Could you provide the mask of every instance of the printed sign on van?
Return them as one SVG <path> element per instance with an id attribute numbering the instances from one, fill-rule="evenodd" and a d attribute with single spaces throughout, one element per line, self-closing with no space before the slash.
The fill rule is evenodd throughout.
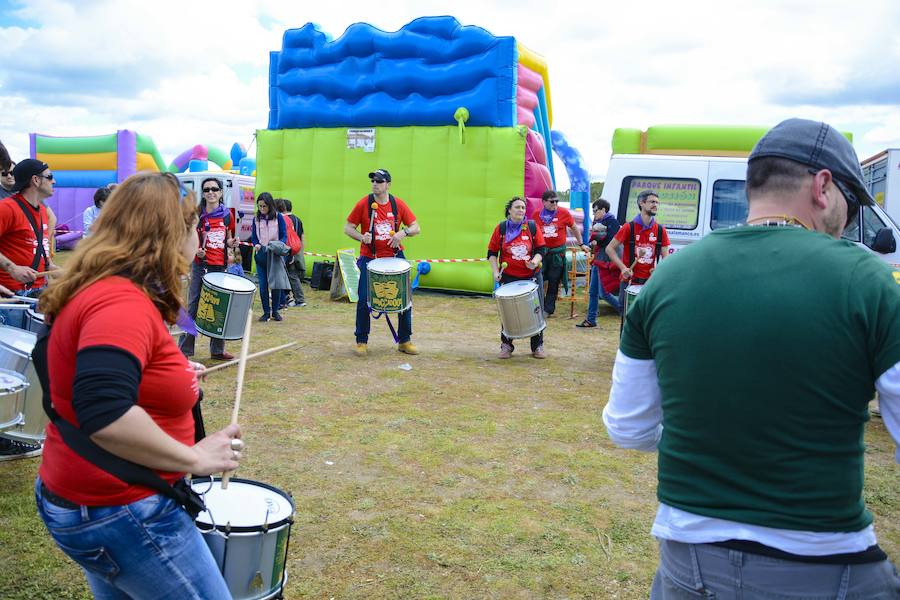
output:
<path id="1" fill-rule="evenodd" d="M 628 186 L 628 209 L 625 217 L 630 221 L 638 214 L 637 197 L 643 190 L 650 190 L 658 195 L 660 202 L 657 218 L 664 226 L 670 229 L 693 229 L 697 226 L 698 220 L 700 193 L 700 182 L 695 179 L 685 179 L 642 177 L 631 177 Z"/>

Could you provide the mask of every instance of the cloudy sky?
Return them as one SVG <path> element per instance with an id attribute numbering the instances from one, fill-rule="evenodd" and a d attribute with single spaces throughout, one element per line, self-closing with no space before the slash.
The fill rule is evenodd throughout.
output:
<path id="1" fill-rule="evenodd" d="M 280 50 L 283 31 L 313 22 L 337 39 L 351 23 L 366 22 L 392 32 L 420 15 L 453 15 L 464 25 L 480 25 L 495 35 L 512 36 L 548 59 L 554 115 L 553 129 L 561 130 L 581 152 L 594 178 L 603 179 L 614 128 L 680 123 L 771 125 L 792 116 L 821 119 L 852 133 L 860 159 L 900 144 L 900 2 L 892 0 L 868 0 L 864 2 L 783 0 L 580 2 L 585 8 L 568 8 L 577 3 L 519 0 L 361 2 L 354 0 L 284 2 L 280 1 L 60 0 L 0 1 L 0 30 L 6 55 L 0 66 L 0 137 L 16 159 L 28 155 L 28 132 L 56 135 L 99 135 L 126 128 L 152 136 L 167 162 L 194 144 L 211 144 L 228 150 L 235 141 L 250 146 L 255 130 L 267 127 L 269 51 Z M 561 176 L 558 187 L 567 189 L 567 179 Z"/>

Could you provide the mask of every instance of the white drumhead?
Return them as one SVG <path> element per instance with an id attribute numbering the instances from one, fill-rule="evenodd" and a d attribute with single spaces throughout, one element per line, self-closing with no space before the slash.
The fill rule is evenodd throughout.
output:
<path id="1" fill-rule="evenodd" d="M 203 279 L 211 285 L 225 290 L 237 292 L 255 292 L 255 286 L 249 279 L 224 272 L 213 272 L 205 274 Z"/>
<path id="2" fill-rule="evenodd" d="M 514 281 L 502 285 L 493 292 L 496 297 L 514 297 L 526 294 L 530 294 L 533 290 L 537 289 L 537 285 L 534 281 L 528 280 L 523 280 L 519 281 Z"/>
<path id="3" fill-rule="evenodd" d="M 281 492 L 254 483 L 243 481 L 229 481 L 227 489 L 222 490 L 220 480 L 214 480 L 210 489 L 210 481 L 192 481 L 192 487 L 197 493 L 204 494 L 204 501 L 209 511 L 200 512 L 196 520 L 201 523 L 212 525 L 214 520 L 217 526 L 222 527 L 229 523 L 234 527 L 253 527 L 276 523 L 293 515 L 293 508 L 289 499 Z"/>
<path id="4" fill-rule="evenodd" d="M 644 284 L 631 284 L 626 289 L 626 294 L 633 296 L 637 296 L 641 290 Z"/>
<path id="5" fill-rule="evenodd" d="M 0 369 L 0 394 L 7 394 L 17 392 L 28 386 L 28 383 L 24 376 L 14 371 L 6 369 Z"/>
<path id="6" fill-rule="evenodd" d="M 371 261 L 367 264 L 367 270 L 381 274 L 396 274 L 403 273 L 410 270 L 411 266 L 409 262 L 401 258 L 395 257 L 390 258 L 378 258 Z"/>
<path id="7" fill-rule="evenodd" d="M 8 326 L 0 326 L 0 344 L 4 345 L 17 350 L 23 353 L 30 355 L 36 343 L 36 334 L 32 332 L 21 329 Z"/>

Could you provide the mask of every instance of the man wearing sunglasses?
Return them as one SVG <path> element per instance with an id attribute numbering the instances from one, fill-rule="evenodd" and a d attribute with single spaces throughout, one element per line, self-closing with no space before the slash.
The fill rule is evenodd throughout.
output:
<path id="1" fill-rule="evenodd" d="M 44 200 L 53 194 L 54 177 L 47 164 L 35 159 L 24 159 L 13 170 L 14 178 L 13 195 L 0 202 L 0 284 L 18 293 L 26 292 L 35 296 L 46 283 L 45 277 L 39 277 L 36 273 L 59 268 L 50 260 L 49 220 Z M 21 321 L 21 311 L 16 311 L 16 315 L 10 314 L 7 323 L 16 326 L 22 325 L 14 322 L 17 318 Z"/>
<path id="2" fill-rule="evenodd" d="M 878 599 L 900 598 L 900 578 L 876 540 L 873 519 L 863 500 L 864 434 L 869 402 L 878 390 L 884 424 L 896 442 L 900 440 L 900 273 L 868 252 L 839 237 L 847 223 L 858 216 L 860 203 L 872 204 L 856 155 L 847 139 L 825 123 L 792 118 L 771 129 L 757 144 L 748 159 L 746 190 L 749 206 L 747 225 L 718 230 L 667 259 L 665 268 L 657 270 L 628 312 L 614 368 L 612 390 L 602 416 L 613 441 L 622 447 L 658 452 L 658 509 L 651 533 L 660 540 L 660 565 L 650 594 L 653 599 L 692 597 L 792 598 L 835 597 Z"/>
<path id="3" fill-rule="evenodd" d="M 542 195 L 542 209 L 536 209 L 530 217 L 534 222 L 540 224 L 546 245 L 546 252 L 542 269 L 543 280 L 547 282 L 547 292 L 544 299 L 544 309 L 547 316 L 552 315 L 555 311 L 555 306 L 559 291 L 560 281 L 567 289 L 569 284 L 567 277 L 565 261 L 567 230 L 578 240 L 581 235 L 570 211 L 564 207 L 559 207 L 559 198 L 554 190 L 546 190 Z"/>
<path id="4" fill-rule="evenodd" d="M 11 160 L 9 168 L 3 168 L 0 172 L 0 200 L 10 196 L 14 193 L 12 189 L 15 183 L 15 180 L 13 174 L 13 169 L 17 163 Z"/>
<path id="5" fill-rule="evenodd" d="M 402 241 L 421 232 L 415 216 L 404 201 L 389 193 L 392 180 L 390 173 L 384 168 L 368 173 L 372 193 L 358 200 L 347 219 L 343 232 L 360 243 L 360 257 L 357 262 L 360 272 L 355 330 L 356 344 L 354 351 L 357 356 L 366 356 L 367 345 L 371 322 L 367 298 L 367 264 L 375 258 L 397 257 L 404 258 Z M 412 307 L 398 315 L 398 351 L 412 355 L 420 353 L 411 341 Z"/>

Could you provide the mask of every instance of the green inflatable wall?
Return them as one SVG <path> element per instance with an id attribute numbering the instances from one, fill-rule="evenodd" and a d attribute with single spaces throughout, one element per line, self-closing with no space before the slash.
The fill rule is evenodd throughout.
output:
<path id="1" fill-rule="evenodd" d="M 504 218 L 504 204 L 513 196 L 524 194 L 524 130 L 513 128 L 467 127 L 462 144 L 458 127 L 376 127 L 374 152 L 348 147 L 348 128 L 322 128 L 258 131 L 256 194 L 266 191 L 292 201 L 295 213 L 303 220 L 308 252 L 333 255 L 339 249 L 360 245 L 342 232 L 352 206 L 372 189 L 367 174 L 378 168 L 386 168 L 392 175 L 391 193 L 409 203 L 423 231 L 405 244 L 407 259 L 419 259 L 484 258 L 493 228 Z M 494 285 L 487 262 L 467 263 L 432 263 L 430 273 L 420 277 L 420 287 L 489 293 Z M 308 273 L 313 268 L 308 257 Z"/>

